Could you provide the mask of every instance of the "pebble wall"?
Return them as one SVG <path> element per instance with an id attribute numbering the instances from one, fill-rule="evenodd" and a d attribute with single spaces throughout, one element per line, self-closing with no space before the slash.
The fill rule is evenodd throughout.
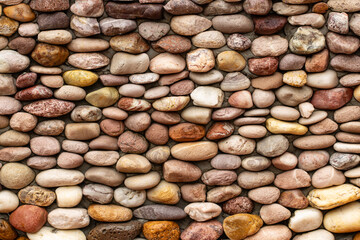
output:
<path id="1" fill-rule="evenodd" d="M 360 0 L 138 0 L 0 0 L 0 240 L 130 240 L 134 239 L 165 240 L 214 240 L 219 239 L 242 240 L 360 240 L 360 174 L 360 58 L 358 50 L 360 43 Z"/>

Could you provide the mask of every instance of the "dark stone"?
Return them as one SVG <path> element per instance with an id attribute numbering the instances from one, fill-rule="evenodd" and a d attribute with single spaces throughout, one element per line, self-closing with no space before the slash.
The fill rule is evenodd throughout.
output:
<path id="1" fill-rule="evenodd" d="M 33 38 L 17 37 L 9 42 L 8 46 L 12 49 L 16 50 L 21 54 L 26 55 L 28 54 L 34 49 L 36 42 Z"/>
<path id="2" fill-rule="evenodd" d="M 183 209 L 175 206 L 161 205 L 147 205 L 139 208 L 133 211 L 133 213 L 136 218 L 140 218 L 148 220 L 180 220 L 186 218 L 187 214 L 185 213 Z"/>
<path id="3" fill-rule="evenodd" d="M 132 240 L 139 234 L 140 234 L 142 228 L 142 224 L 138 221 L 129 221 L 131 222 L 122 223 L 118 223 L 100 224 L 91 230 L 87 236 L 87 239 L 90 240 Z"/>
<path id="4" fill-rule="evenodd" d="M 39 15 L 37 19 L 37 21 L 40 30 L 47 30 L 60 29 L 64 29 L 68 28 L 70 24 L 70 20 L 68 16 L 63 12 L 55 12 L 57 13 L 41 14 Z"/>
<path id="5" fill-rule="evenodd" d="M 111 17 L 121 19 L 134 19 L 138 18 L 153 19 L 161 19 L 162 17 L 162 13 L 163 5 L 159 4 L 144 4 L 136 3 L 126 4 L 128 3 L 120 4 L 121 3 L 108 2 L 105 7 L 105 10 L 107 14 Z"/>
<path id="6" fill-rule="evenodd" d="M 278 60 L 276 57 L 265 57 L 263 58 L 253 58 L 248 60 L 249 70 L 251 72 L 259 76 L 264 76 L 271 75 L 277 71 L 279 61 Z"/>
<path id="7" fill-rule="evenodd" d="M 255 17 L 254 15 L 253 19 L 255 26 L 255 33 L 257 34 L 266 35 L 270 35 L 278 32 L 282 30 L 286 24 L 287 22 L 287 18 L 282 16 L 276 15 L 266 15 L 268 16 L 259 17 Z"/>
<path id="8" fill-rule="evenodd" d="M 223 211 L 228 214 L 231 215 L 242 213 L 250 213 L 252 212 L 254 207 L 254 203 L 247 197 L 237 197 L 226 201 L 223 205 Z"/>

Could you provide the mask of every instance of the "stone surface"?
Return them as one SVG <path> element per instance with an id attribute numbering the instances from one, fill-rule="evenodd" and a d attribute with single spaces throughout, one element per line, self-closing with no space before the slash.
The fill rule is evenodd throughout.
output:
<path id="1" fill-rule="evenodd" d="M 243 239 L 254 234 L 258 232 L 263 224 L 263 222 L 259 216 L 255 215 L 240 213 L 241 214 L 236 214 L 228 217 L 224 219 L 224 221 L 223 225 L 225 234 L 231 239 Z"/>

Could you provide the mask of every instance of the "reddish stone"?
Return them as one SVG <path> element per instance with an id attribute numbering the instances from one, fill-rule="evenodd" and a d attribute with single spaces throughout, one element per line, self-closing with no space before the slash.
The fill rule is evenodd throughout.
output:
<path id="1" fill-rule="evenodd" d="M 159 85 L 163 86 L 170 85 L 178 81 L 188 77 L 189 75 L 189 71 L 182 71 L 182 72 L 174 74 L 169 75 L 165 75 L 160 78 L 158 82 L 159 84 Z"/>
<path id="2" fill-rule="evenodd" d="M 234 131 L 235 130 L 234 125 L 229 122 L 215 122 L 209 129 L 206 135 L 206 138 L 210 140 L 216 140 L 224 138 L 230 136 Z"/>
<path id="3" fill-rule="evenodd" d="M 181 233 L 181 237 L 179 237 L 183 240 L 215 240 L 220 238 L 220 237 L 223 233 L 223 229 L 222 225 L 219 221 L 215 220 L 210 220 L 212 221 L 202 222 L 193 222 Z"/>
<path id="4" fill-rule="evenodd" d="M 181 120 L 180 116 L 178 113 L 172 112 L 166 112 L 154 111 L 151 115 L 152 120 L 162 124 L 169 125 L 171 125 L 179 123 Z"/>
<path id="5" fill-rule="evenodd" d="M 312 11 L 312 12 L 322 14 L 326 13 L 329 8 L 327 4 L 324 2 L 321 2 L 317 3 L 313 6 Z"/>
<path id="6" fill-rule="evenodd" d="M 132 98 L 124 97 L 120 99 L 118 103 L 118 107 L 126 111 L 146 111 L 150 109 L 152 105 L 145 100 Z"/>
<path id="7" fill-rule="evenodd" d="M 357 73 L 360 72 L 360 56 L 354 54 L 352 55 L 348 55 L 341 54 L 337 55 L 331 59 L 330 64 L 332 66 L 335 71 L 342 71 L 353 72 Z"/>
<path id="8" fill-rule="evenodd" d="M 181 81 L 176 83 L 172 85 L 171 84 L 170 91 L 172 95 L 180 96 L 183 95 L 188 95 L 194 90 L 195 86 L 194 82 L 190 80 L 183 80 Z"/>
<path id="9" fill-rule="evenodd" d="M 329 51 L 326 49 L 324 49 L 324 50 L 311 56 L 306 59 L 305 68 L 307 72 L 322 72 L 326 70 L 328 66 L 329 62 Z"/>
<path id="10" fill-rule="evenodd" d="M 273 15 L 269 15 L 260 17 L 255 17 L 254 15 L 253 19 L 255 26 L 255 32 L 256 34 L 265 35 L 270 35 L 278 32 L 282 30 L 287 22 L 287 18 L 282 16 L 271 14 Z"/>
<path id="11" fill-rule="evenodd" d="M 28 54 L 34 49 L 36 42 L 33 38 L 31 38 L 17 37 L 9 42 L 8 47 L 9 45 L 9 48 L 16 50 L 21 54 L 26 55 Z"/>
<path id="12" fill-rule="evenodd" d="M 187 38 L 181 36 L 175 35 L 170 35 L 164 37 L 157 41 L 152 43 L 152 46 L 155 51 L 162 52 L 166 51 L 174 54 L 183 53 L 189 51 L 191 48 L 191 41 Z"/>
<path id="13" fill-rule="evenodd" d="M 175 126 L 174 126 L 169 129 L 169 137 L 175 141 L 182 142 L 196 141 L 202 139 L 205 135 L 205 127 L 198 125 L 190 123 L 181 123 Z"/>
<path id="14" fill-rule="evenodd" d="M 231 107 L 227 107 L 217 110 L 215 110 L 212 114 L 212 120 L 217 121 L 225 121 L 232 120 L 238 117 L 244 113 L 246 111 L 243 109 L 235 108 Z"/>
<path id="15" fill-rule="evenodd" d="M 129 82 L 129 80 L 127 76 L 119 76 L 108 74 L 104 75 L 100 75 L 100 79 L 103 85 L 106 86 L 120 86 L 125 84 Z"/>
<path id="16" fill-rule="evenodd" d="M 168 129 L 166 126 L 156 123 L 154 123 L 146 130 L 145 135 L 146 139 L 152 143 L 156 145 L 163 145 L 167 143 L 169 139 L 169 136 Z"/>
<path id="17" fill-rule="evenodd" d="M 241 91 L 236 92 L 231 95 L 228 100 L 228 102 L 232 107 L 241 108 L 251 108 L 253 107 L 253 103 L 251 94 L 249 91 L 245 90 L 241 90 Z"/>
<path id="18" fill-rule="evenodd" d="M 279 199 L 278 198 L 278 203 L 285 207 L 289 208 L 302 209 L 306 208 L 309 204 L 308 200 L 305 196 L 301 191 L 301 190 L 296 189 L 298 190 L 293 190 L 285 191 L 281 193 Z"/>
<path id="19" fill-rule="evenodd" d="M 44 117 L 50 117 L 48 118 L 58 117 L 66 114 L 73 110 L 74 106 L 76 105 L 72 102 L 64 101 L 56 99 L 45 99 L 47 100 L 42 100 L 30 103 L 30 104 L 24 106 L 23 108 L 25 111 L 37 116 Z"/>
<path id="20" fill-rule="evenodd" d="M 34 233 L 39 231 L 47 221 L 47 215 L 48 215 L 47 211 L 43 208 L 37 206 L 31 205 L 23 205 L 19 207 L 16 210 L 10 214 L 9 220 L 10 224 L 15 228 L 21 231 L 28 233 Z"/>
<path id="21" fill-rule="evenodd" d="M 273 57 L 266 57 L 262 58 L 253 58 L 248 60 L 249 70 L 251 72 L 257 75 L 262 76 L 273 75 L 271 74 L 275 73 L 278 67 L 279 62 L 277 58 Z"/>
<path id="22" fill-rule="evenodd" d="M 102 121 L 101 120 L 100 126 L 101 130 L 106 134 L 113 137 L 118 136 L 124 132 L 125 127 L 123 122 L 111 119 L 106 119 Z"/>
<path id="23" fill-rule="evenodd" d="M 44 86 L 40 85 L 36 85 L 36 86 L 31 87 L 20 91 L 16 93 L 15 98 L 16 99 L 22 101 L 29 101 L 33 100 L 44 99 L 49 98 L 53 96 L 53 94 L 52 90 Z"/>
<path id="24" fill-rule="evenodd" d="M 223 211 L 228 214 L 231 215 L 242 213 L 250 213 L 252 212 L 254 207 L 254 203 L 247 197 L 237 197 L 226 201 L 223 205 Z"/>
<path id="25" fill-rule="evenodd" d="M 314 106 L 316 109 L 333 110 L 341 108 L 343 106 L 351 100 L 353 93 L 353 89 L 351 88 L 333 88 L 335 89 L 325 90 L 319 90 L 315 92 L 311 101 L 311 102 Z"/>
<path id="26" fill-rule="evenodd" d="M 29 87 L 34 85 L 36 81 L 37 77 L 37 74 L 32 72 L 28 73 L 24 73 L 18 76 L 16 80 L 16 87 L 21 88 Z"/>

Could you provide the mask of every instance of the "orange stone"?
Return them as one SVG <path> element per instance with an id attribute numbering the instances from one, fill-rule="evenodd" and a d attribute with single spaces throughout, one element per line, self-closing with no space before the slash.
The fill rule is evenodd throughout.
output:
<path id="1" fill-rule="evenodd" d="M 65 47 L 41 43 L 38 43 L 30 56 L 38 63 L 44 66 L 49 67 L 57 66 L 63 64 L 69 56 L 69 52 Z"/>
<path id="2" fill-rule="evenodd" d="M 360 240 L 360 233 L 358 233 L 354 236 L 353 240 Z"/>
<path id="3" fill-rule="evenodd" d="M 16 232 L 12 227 L 6 220 L 2 219 L 0 219 L 0 239 L 5 240 L 13 240 L 17 237 L 17 233 Z"/>
<path id="4" fill-rule="evenodd" d="M 312 12 L 322 14 L 326 13 L 329 8 L 327 4 L 324 2 L 320 2 L 316 4 L 315 4 L 312 9 Z"/>
<path id="5" fill-rule="evenodd" d="M 6 7 L 3 9 L 5 15 L 10 18 L 21 22 L 29 22 L 35 19 L 36 17 L 35 13 L 32 10 L 29 5 L 22 3 L 17 5 Z"/>
<path id="6" fill-rule="evenodd" d="M 196 141 L 202 139 L 205 135 L 205 127 L 198 125 L 190 123 L 180 123 L 180 124 L 170 127 L 169 131 L 169 135 L 172 140 L 179 142 L 183 142 Z"/>
<path id="7" fill-rule="evenodd" d="M 241 214 L 236 214 L 228 217 L 224 219 L 223 223 L 224 231 L 227 236 L 231 240 L 240 240 L 244 239 L 249 236 L 253 235 L 259 231 L 263 224 L 262 220 L 259 216 L 250 214 L 240 213 Z"/>
<path id="8" fill-rule="evenodd" d="M 170 221 L 148 221 L 150 222 L 146 222 L 143 226 L 143 233 L 146 239 L 151 240 L 178 240 L 180 236 L 180 230 L 179 226 L 176 222 Z"/>
<path id="9" fill-rule="evenodd" d="M 329 51 L 326 49 L 324 49 L 324 50 L 311 56 L 306 59 L 305 68 L 307 72 L 322 72 L 326 70 L 328 66 L 329 62 Z"/>

